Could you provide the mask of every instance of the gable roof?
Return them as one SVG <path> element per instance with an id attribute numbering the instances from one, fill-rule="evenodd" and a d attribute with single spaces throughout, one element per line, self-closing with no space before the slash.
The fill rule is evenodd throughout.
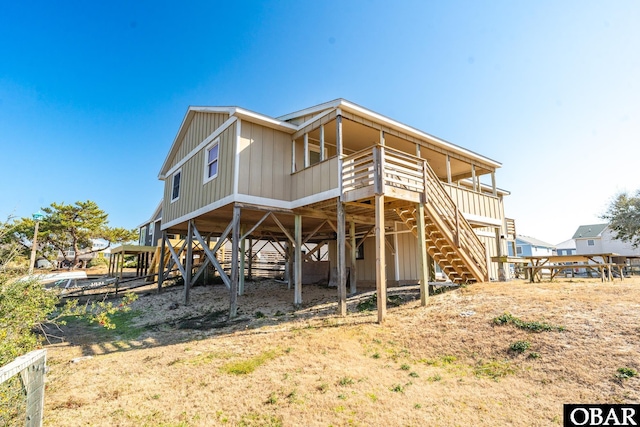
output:
<path id="1" fill-rule="evenodd" d="M 532 237 L 520 235 L 516 235 L 516 239 L 530 245 L 538 247 L 555 248 L 555 245 L 542 241 Z"/>
<path id="2" fill-rule="evenodd" d="M 609 224 L 593 224 L 591 225 L 582 225 L 578 227 L 572 238 L 574 239 L 583 238 L 581 239 L 588 238 L 593 238 L 600 237 L 601 234 L 608 225 Z"/>
<path id="3" fill-rule="evenodd" d="M 187 111 L 159 173 L 158 178 L 164 179 L 171 160 L 178 150 L 183 136 L 196 113 L 224 113 L 229 114 L 229 121 L 238 118 L 293 134 L 297 131 L 307 126 L 307 122 L 295 125 L 287 121 L 307 115 L 321 114 L 329 110 L 344 110 L 363 117 L 375 122 L 381 123 L 390 128 L 428 142 L 443 149 L 460 154 L 494 168 L 498 168 L 503 165 L 499 162 L 447 141 L 402 123 L 343 99 L 339 98 L 335 100 L 324 103 L 275 118 L 235 106 L 220 107 L 190 106 Z"/>
<path id="4" fill-rule="evenodd" d="M 576 249 L 576 243 L 574 239 L 571 239 L 564 241 L 555 245 L 556 247 L 556 249 Z"/>
<path id="5" fill-rule="evenodd" d="M 291 120 L 298 117 L 312 114 L 321 113 L 330 109 L 341 109 L 369 119 L 375 122 L 382 123 L 391 128 L 429 142 L 448 150 L 462 154 L 468 157 L 497 168 L 503 165 L 499 162 L 442 139 L 373 111 L 347 100 L 342 98 L 337 99 L 278 117 L 279 120 Z M 299 128 L 305 127 L 307 123 L 302 123 Z"/>

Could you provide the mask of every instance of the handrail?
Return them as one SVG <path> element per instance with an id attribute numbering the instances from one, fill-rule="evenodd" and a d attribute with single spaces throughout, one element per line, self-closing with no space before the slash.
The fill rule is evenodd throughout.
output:
<path id="1" fill-rule="evenodd" d="M 478 249 L 484 247 L 468 222 L 463 215 L 456 215 L 457 208 L 454 202 L 448 195 L 442 184 L 431 168 L 427 165 L 426 169 L 427 187 L 429 197 L 437 199 L 438 203 L 431 204 L 440 212 L 442 219 L 447 222 L 451 229 L 456 230 L 458 238 L 458 244 L 462 247 L 467 250 L 477 264 L 483 267 L 487 263 L 483 260 L 486 255 Z M 486 274 L 486 266 L 481 270 Z"/>

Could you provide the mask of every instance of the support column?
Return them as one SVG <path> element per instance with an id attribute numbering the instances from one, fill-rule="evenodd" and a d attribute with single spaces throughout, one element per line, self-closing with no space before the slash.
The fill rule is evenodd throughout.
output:
<path id="1" fill-rule="evenodd" d="M 503 255 L 502 248 L 501 228 L 495 228 L 496 252 L 498 259 L 501 259 Z M 502 282 L 506 281 L 507 277 L 505 269 L 505 263 L 499 260 L 498 265 L 498 281 Z"/>
<path id="2" fill-rule="evenodd" d="M 192 275 L 193 251 L 193 224 L 192 220 L 188 220 L 188 229 L 186 247 L 185 272 L 184 281 L 184 285 L 185 305 L 189 305 L 191 283 Z"/>
<path id="3" fill-rule="evenodd" d="M 324 151 L 325 149 L 325 140 L 324 125 L 320 125 L 320 161 L 326 160 L 325 159 Z"/>
<path id="4" fill-rule="evenodd" d="M 347 312 L 346 297 L 346 261 L 345 220 L 344 204 L 338 198 L 337 205 L 337 257 L 338 301 L 338 312 L 340 316 L 346 316 Z"/>
<path id="5" fill-rule="evenodd" d="M 477 188 L 476 173 L 476 169 L 474 164 L 472 164 L 472 187 L 473 191 L 477 191 L 478 190 Z"/>
<path id="6" fill-rule="evenodd" d="M 350 233 L 351 255 L 351 263 L 349 279 L 350 279 L 350 294 L 352 295 L 357 292 L 357 269 L 356 265 L 357 257 L 357 248 L 355 232 L 355 222 L 351 220 L 350 225 Z"/>
<path id="7" fill-rule="evenodd" d="M 420 284 L 421 305 L 426 307 L 428 296 L 429 266 L 428 263 L 426 243 L 425 239 L 426 233 L 424 210 L 424 203 L 420 203 L 416 204 L 417 218 L 417 233 L 418 253 L 419 257 L 418 261 Z"/>
<path id="8" fill-rule="evenodd" d="M 294 253 L 293 242 L 287 242 L 287 262 L 288 266 L 287 271 L 288 275 L 287 279 L 288 285 L 288 289 L 291 289 L 294 281 L 294 265 L 293 261 L 294 257 Z"/>
<path id="9" fill-rule="evenodd" d="M 245 243 L 246 239 L 240 239 L 240 261 L 239 282 L 238 295 L 244 295 L 245 275 Z M 242 225 L 240 228 L 240 234 L 244 236 L 244 228 Z"/>
<path id="10" fill-rule="evenodd" d="M 304 133 L 304 168 L 310 167 L 309 166 L 310 161 L 309 150 L 309 140 L 308 133 Z"/>
<path id="11" fill-rule="evenodd" d="M 238 258 L 240 231 L 240 217 L 241 209 L 239 206 L 235 205 L 233 209 L 232 230 L 232 252 L 230 286 L 230 298 L 229 319 L 235 318 L 237 315 L 237 302 L 239 283 Z"/>
<path id="12" fill-rule="evenodd" d="M 249 239 L 248 262 L 248 277 L 250 281 L 253 280 L 253 243 L 254 245 L 253 239 Z"/>
<path id="13" fill-rule="evenodd" d="M 447 153 L 446 159 L 446 163 L 447 179 L 447 183 L 451 185 L 452 183 L 451 166 L 451 162 L 450 157 Z"/>
<path id="14" fill-rule="evenodd" d="M 302 228 L 302 215 L 295 215 L 295 236 L 294 234 L 295 241 L 294 252 L 295 250 L 294 261 L 294 304 L 297 305 L 302 303 Z"/>
<path id="15" fill-rule="evenodd" d="M 386 283 L 385 246 L 384 223 L 384 194 L 375 194 L 375 232 L 376 254 L 376 264 L 375 262 L 376 274 L 377 306 L 378 314 L 378 323 L 382 323 L 386 315 L 386 298 L 387 300 Z"/>

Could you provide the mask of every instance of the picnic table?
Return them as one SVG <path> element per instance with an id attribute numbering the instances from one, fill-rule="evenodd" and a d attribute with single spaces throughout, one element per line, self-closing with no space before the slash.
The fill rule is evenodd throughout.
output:
<path id="1" fill-rule="evenodd" d="M 543 269 L 550 271 L 550 280 L 553 280 L 560 271 L 570 269 L 583 268 L 599 270 L 602 281 L 613 280 L 612 271 L 613 267 L 618 267 L 619 273 L 622 280 L 623 276 L 623 268 L 626 264 L 626 258 L 614 253 L 601 253 L 597 254 L 569 255 L 522 256 L 528 261 L 528 265 L 524 268 L 528 270 L 530 282 L 534 283 L 537 278 L 540 283 Z"/>

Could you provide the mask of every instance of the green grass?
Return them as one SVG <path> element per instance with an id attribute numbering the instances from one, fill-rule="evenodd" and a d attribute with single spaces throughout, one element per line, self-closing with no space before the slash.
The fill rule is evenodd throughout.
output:
<path id="1" fill-rule="evenodd" d="M 278 355 L 277 352 L 272 350 L 264 352 L 254 357 L 248 359 L 227 363 L 220 368 L 222 372 L 237 375 L 244 375 L 252 373 L 259 367 L 271 360 L 275 359 Z"/>
<path id="2" fill-rule="evenodd" d="M 515 370 L 512 366 L 508 361 L 490 360 L 491 361 L 484 362 L 480 361 L 474 368 L 474 373 L 478 376 L 483 377 L 487 377 L 493 379 L 497 381 L 498 379 L 506 376 L 515 373 Z"/>
<path id="3" fill-rule="evenodd" d="M 111 315 L 110 318 L 115 327 L 114 329 L 107 329 L 98 324 L 92 323 L 87 317 L 78 317 L 68 316 L 63 319 L 67 325 L 74 326 L 83 326 L 90 330 L 96 335 L 99 340 L 108 341 L 122 340 L 124 341 L 137 339 L 146 329 L 143 327 L 137 327 L 132 325 L 134 319 L 141 315 L 140 310 L 132 310 L 128 311 L 119 311 Z"/>
<path id="4" fill-rule="evenodd" d="M 514 316 L 509 313 L 505 312 L 505 313 L 493 319 L 493 323 L 497 325 L 504 325 L 511 324 L 520 329 L 521 329 L 533 332 L 561 331 L 565 330 L 564 326 L 559 326 L 553 325 L 543 322 L 534 321 L 528 322 L 522 320 Z"/>

